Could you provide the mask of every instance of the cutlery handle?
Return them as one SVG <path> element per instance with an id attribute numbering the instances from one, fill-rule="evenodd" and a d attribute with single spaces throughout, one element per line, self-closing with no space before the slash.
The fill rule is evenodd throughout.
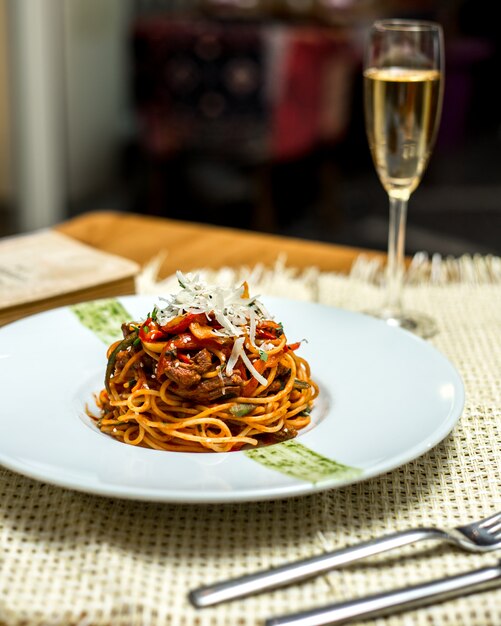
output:
<path id="1" fill-rule="evenodd" d="M 334 568 L 386 551 L 426 539 L 446 539 L 447 537 L 442 530 L 430 528 L 423 528 L 411 530 L 402 531 L 342 549 L 280 566 L 272 569 L 258 572 L 233 579 L 198 588 L 190 592 L 189 599 L 195 607 L 201 608 L 304 580 L 313 576 L 325 573 Z"/>
<path id="2" fill-rule="evenodd" d="M 501 562 L 498 566 L 481 569 L 455 576 L 436 580 L 431 582 L 365 597 L 299 613 L 269 619 L 265 622 L 265 626 L 323 626 L 344 623 L 357 619 L 381 616 L 427 605 L 435 601 L 442 601 L 476 591 L 486 590 L 497 585 L 501 582 Z"/>

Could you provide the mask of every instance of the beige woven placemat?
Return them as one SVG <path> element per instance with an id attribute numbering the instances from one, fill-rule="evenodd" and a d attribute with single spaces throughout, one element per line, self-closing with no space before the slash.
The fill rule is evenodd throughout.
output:
<path id="1" fill-rule="evenodd" d="M 7 626 L 171 626 L 257 626 L 269 617 L 496 563 L 495 554 L 475 555 L 448 548 L 417 546 L 395 556 L 382 556 L 279 591 L 199 611 L 187 604 L 187 592 L 194 586 L 317 553 L 328 547 L 340 547 L 398 529 L 429 524 L 451 525 L 462 524 L 501 509 L 501 283 L 498 260 L 476 258 L 454 263 L 444 260 L 418 260 L 407 291 L 407 304 L 436 318 L 441 331 L 431 342 L 457 366 L 467 387 L 464 414 L 450 436 L 424 456 L 374 480 L 308 497 L 262 503 L 197 506 L 122 501 L 82 494 L 46 485 L 0 469 L 0 624 Z M 378 269 L 361 260 L 349 278 L 314 271 L 297 274 L 280 261 L 274 269 L 254 268 L 250 280 L 259 292 L 318 301 L 357 310 L 379 302 Z M 497 626 L 501 624 L 501 588 L 368 623 L 395 626 Z M 171 283 L 156 284 L 153 266 L 144 270 L 139 283 L 141 291 L 169 289 Z M 222 270 L 210 277 L 228 281 L 249 271 Z"/>

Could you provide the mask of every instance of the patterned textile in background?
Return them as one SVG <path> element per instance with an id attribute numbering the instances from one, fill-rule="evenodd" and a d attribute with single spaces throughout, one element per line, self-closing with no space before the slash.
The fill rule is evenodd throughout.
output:
<path id="1" fill-rule="evenodd" d="M 410 526 L 439 524 L 447 527 L 466 523 L 501 509 L 501 284 L 495 259 L 463 259 L 463 271 L 435 262 L 435 274 L 420 263 L 421 280 L 411 280 L 406 290 L 408 305 L 434 316 L 441 330 L 430 342 L 456 365 L 466 386 L 466 402 L 462 418 L 451 434 L 427 454 L 385 475 L 354 485 L 306 497 L 258 503 L 199 506 L 122 501 L 78 493 L 40 483 L 0 469 L 0 625 L 9 626 L 259 626 L 265 618 L 494 564 L 495 554 L 470 554 L 448 547 L 417 546 L 342 569 L 289 588 L 199 611 L 189 605 L 186 592 L 201 584 L 318 553 L 328 547 L 340 547 Z M 252 286 L 258 293 L 284 295 L 359 310 L 378 303 L 381 292 L 368 278 L 378 274 L 361 262 L 349 278 L 310 270 L 300 275 L 279 262 L 273 269 L 256 268 L 250 273 Z M 501 622 L 501 588 L 366 623 L 393 626 L 499 626 Z M 168 291 L 176 279 L 156 283 L 153 266 L 140 276 L 139 287 L 143 291 Z M 219 280 L 232 280 L 250 272 L 225 269 L 207 276 Z"/>

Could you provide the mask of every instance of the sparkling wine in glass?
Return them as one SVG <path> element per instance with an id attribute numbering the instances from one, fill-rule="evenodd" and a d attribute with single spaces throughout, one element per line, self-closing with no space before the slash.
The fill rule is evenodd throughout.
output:
<path id="1" fill-rule="evenodd" d="M 437 331 L 433 320 L 419 313 L 406 311 L 402 304 L 402 290 L 404 274 L 405 238 L 407 206 L 410 196 L 419 184 L 428 163 L 436 137 L 441 115 L 444 71 L 443 36 L 441 25 L 433 22 L 397 19 L 377 20 L 371 27 L 364 63 L 364 101 L 366 129 L 371 153 L 378 176 L 389 197 L 390 209 L 386 292 L 385 301 L 381 309 L 370 313 L 385 320 L 392 325 L 402 327 L 424 337 L 430 337 Z"/>

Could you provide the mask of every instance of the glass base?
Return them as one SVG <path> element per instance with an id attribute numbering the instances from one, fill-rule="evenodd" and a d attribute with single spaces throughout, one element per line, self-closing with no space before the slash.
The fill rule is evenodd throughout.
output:
<path id="1" fill-rule="evenodd" d="M 384 310 L 375 310 L 365 311 L 369 315 L 384 320 L 388 325 L 405 329 L 425 339 L 430 338 L 438 333 L 438 327 L 433 319 L 420 313 L 407 311 L 403 312 L 396 312 L 382 309 Z"/>

